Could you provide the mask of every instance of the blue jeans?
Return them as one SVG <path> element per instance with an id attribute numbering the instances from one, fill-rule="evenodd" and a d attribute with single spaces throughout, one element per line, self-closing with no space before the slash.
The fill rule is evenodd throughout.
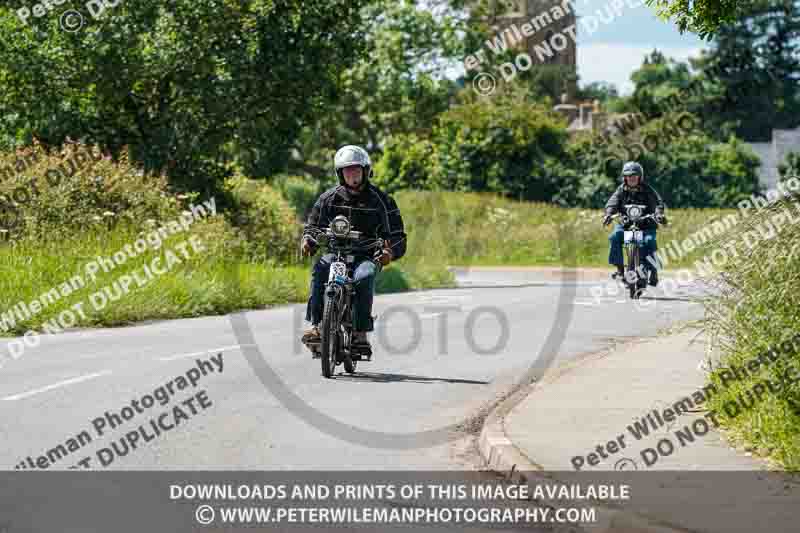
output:
<path id="1" fill-rule="evenodd" d="M 313 268 L 311 280 L 309 301 L 307 307 L 306 320 L 314 324 L 321 323 L 324 307 L 324 292 L 328 279 L 331 264 L 335 259 L 335 254 L 325 254 L 318 259 Z M 353 330 L 357 332 L 373 331 L 374 327 L 371 313 L 375 286 L 375 274 L 366 276 L 354 284 L 355 292 L 353 300 L 354 318 Z M 356 258 L 354 277 L 364 276 L 365 268 L 371 261 L 367 258 Z"/>
<path id="2" fill-rule="evenodd" d="M 624 230 L 621 224 L 616 224 L 612 232 L 609 237 L 610 246 L 609 259 L 609 264 L 619 267 L 623 266 L 624 262 L 623 254 Z M 645 270 L 656 270 L 656 266 L 646 259 L 649 256 L 653 256 L 657 249 L 656 236 L 656 229 L 644 230 L 644 239 L 641 248 L 641 263 Z M 657 258 L 652 257 L 653 261 Z"/>

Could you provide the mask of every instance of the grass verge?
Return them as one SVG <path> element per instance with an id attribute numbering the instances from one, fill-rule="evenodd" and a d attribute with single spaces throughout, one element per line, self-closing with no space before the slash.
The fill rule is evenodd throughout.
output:
<path id="1" fill-rule="evenodd" d="M 800 292 L 800 263 L 797 258 L 800 241 L 800 225 L 780 216 L 788 214 L 800 221 L 800 199 L 784 199 L 744 220 L 734 232 L 726 236 L 726 243 L 736 245 L 740 252 L 739 258 L 728 266 L 718 277 L 719 295 L 706 302 L 707 325 L 712 345 L 722 353 L 724 366 L 745 368 L 748 375 L 732 380 L 723 367 L 714 371 L 709 380 L 720 392 L 709 401 L 709 407 L 717 412 L 720 422 L 729 432 L 735 442 L 763 456 L 767 456 L 789 471 L 800 471 L 800 354 L 796 343 L 787 341 L 795 336 L 800 328 L 797 296 Z M 771 351 L 775 359 L 773 363 L 755 365 L 752 360 Z"/>

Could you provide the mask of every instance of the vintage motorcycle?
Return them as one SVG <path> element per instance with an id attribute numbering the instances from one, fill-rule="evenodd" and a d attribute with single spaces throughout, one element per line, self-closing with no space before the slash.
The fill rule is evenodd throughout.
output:
<path id="1" fill-rule="evenodd" d="M 336 366 L 343 364 L 347 373 L 355 373 L 358 361 L 371 361 L 372 353 L 367 349 L 353 344 L 354 305 L 355 284 L 366 276 L 379 273 L 382 267 L 381 263 L 375 259 L 375 252 L 383 249 L 384 241 L 379 238 L 364 238 L 362 232 L 352 230 L 350 220 L 345 215 L 338 215 L 331 222 L 329 227 L 311 232 L 310 237 L 317 245 L 322 239 L 328 252 L 336 255 L 330 266 L 329 277 L 325 287 L 323 315 L 320 325 L 320 343 L 306 343 L 315 358 L 320 358 L 322 375 L 327 378 L 333 377 Z M 354 278 L 355 257 L 374 257 L 360 273 L 358 278 Z"/>
<path id="2" fill-rule="evenodd" d="M 628 288 L 630 299 L 639 299 L 647 286 L 647 274 L 643 264 L 644 258 L 641 257 L 641 250 L 644 240 L 644 231 L 639 227 L 645 220 L 652 220 L 658 224 L 653 214 L 644 215 L 646 205 L 632 204 L 623 206 L 625 214 L 617 213 L 612 217 L 618 217 L 623 227 L 630 225 L 628 230 L 624 230 L 623 250 L 626 261 L 624 268 L 624 274 L 621 281 Z"/>

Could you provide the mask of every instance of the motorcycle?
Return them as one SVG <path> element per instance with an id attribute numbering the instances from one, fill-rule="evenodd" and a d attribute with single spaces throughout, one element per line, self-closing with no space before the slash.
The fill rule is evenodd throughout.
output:
<path id="1" fill-rule="evenodd" d="M 639 299 L 647 286 L 647 274 L 644 269 L 641 250 L 644 240 L 644 232 L 639 226 L 648 219 L 658 223 L 653 214 L 643 215 L 646 205 L 630 204 L 624 206 L 625 214 L 617 213 L 612 218 L 618 217 L 623 227 L 630 225 L 628 230 L 624 230 L 623 248 L 626 261 L 624 268 L 624 274 L 621 281 L 628 288 L 630 299 Z M 617 279 L 617 273 L 613 277 Z"/>
<path id="2" fill-rule="evenodd" d="M 320 343 L 306 343 L 315 358 L 320 358 L 322 374 L 325 378 L 332 378 L 337 366 L 343 365 L 346 372 L 350 374 L 356 373 L 357 361 L 371 361 L 372 353 L 368 348 L 353 345 L 354 306 L 355 284 L 366 276 L 379 273 L 382 267 L 381 263 L 374 258 L 375 250 L 380 251 L 385 243 L 382 239 L 364 238 L 363 233 L 351 229 L 350 219 L 343 215 L 338 215 L 331 222 L 329 228 L 322 228 L 308 236 L 317 244 L 323 239 L 328 253 L 333 253 L 336 258 L 331 263 L 328 280 L 325 286 L 323 316 L 320 325 Z M 355 257 L 364 255 L 373 257 L 365 273 L 358 278 L 354 277 Z"/>

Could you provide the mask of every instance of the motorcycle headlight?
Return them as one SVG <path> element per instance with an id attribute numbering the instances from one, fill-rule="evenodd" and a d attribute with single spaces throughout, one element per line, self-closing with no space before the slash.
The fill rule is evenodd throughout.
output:
<path id="1" fill-rule="evenodd" d="M 633 218 L 637 218 L 641 216 L 642 212 L 641 208 L 639 207 L 631 207 L 628 212 L 629 217 Z"/>
<path id="2" fill-rule="evenodd" d="M 347 236 L 350 231 L 350 224 L 348 220 L 344 217 L 339 216 L 334 219 L 331 224 L 331 229 L 335 236 L 339 237 L 343 237 Z"/>

